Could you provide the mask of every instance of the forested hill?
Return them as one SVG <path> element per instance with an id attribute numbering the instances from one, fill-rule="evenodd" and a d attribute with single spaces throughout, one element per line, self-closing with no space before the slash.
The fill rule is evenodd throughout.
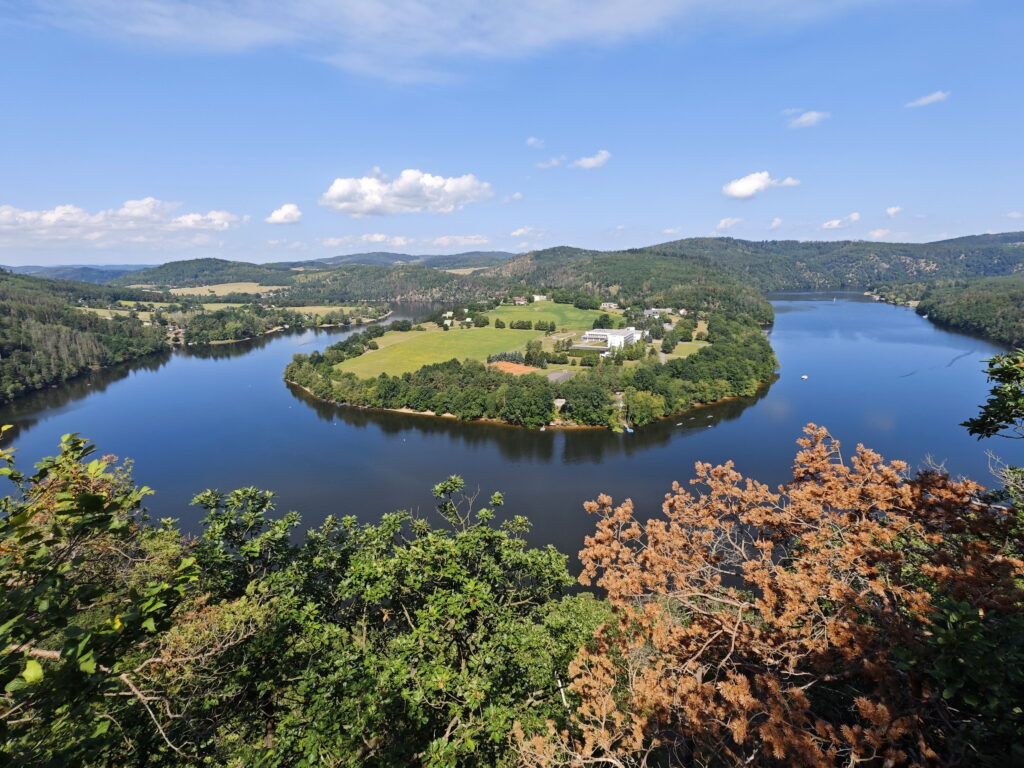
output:
<path id="1" fill-rule="evenodd" d="M 389 266 L 348 265 L 321 272 L 293 272 L 292 287 L 277 297 L 277 302 L 296 305 L 332 302 L 412 300 L 418 301 L 461 302 L 484 298 L 502 290 L 496 281 L 484 281 L 474 276 L 458 275 L 429 267 L 413 265 Z"/>
<path id="2" fill-rule="evenodd" d="M 730 238 L 693 238 L 675 241 L 627 252 L 649 252 L 702 256 L 740 276 L 743 280 L 762 290 L 865 288 L 884 282 L 914 281 L 940 277 L 983 277 L 1024 271 L 1024 232 L 965 237 L 929 243 L 880 243 L 860 241 L 747 241 Z"/>
<path id="3" fill-rule="evenodd" d="M 100 267 L 67 265 L 69 266 L 42 266 L 0 267 L 0 269 L 7 269 L 13 273 L 30 275 L 43 278 L 100 284 L 105 284 L 121 276 L 134 271 L 132 267 Z"/>
<path id="4" fill-rule="evenodd" d="M 143 285 L 179 287 L 190 287 L 233 282 L 252 282 L 261 285 L 289 285 L 295 273 L 285 266 L 271 266 L 209 258 L 173 262 L 123 275 L 111 281 L 111 285 Z"/>
<path id="5" fill-rule="evenodd" d="M 523 255 L 504 264 L 475 274 L 482 280 L 505 282 L 544 289 L 564 289 L 616 300 L 624 304 L 641 303 L 647 306 L 663 305 L 746 314 L 763 323 L 772 320 L 771 308 L 758 291 L 707 258 L 682 252 L 670 253 L 654 248 L 635 249 L 624 251 L 595 251 L 564 247 L 557 247 Z"/>
<path id="6" fill-rule="evenodd" d="M 1024 274 L 985 278 L 938 280 L 922 283 L 897 284 L 880 287 L 877 292 L 886 300 L 898 304 L 916 302 L 917 312 L 940 324 L 986 337 L 1011 346 L 1024 347 Z"/>
<path id="7" fill-rule="evenodd" d="M 0 403 L 24 393 L 73 377 L 93 368 L 131 359 L 166 348 L 163 329 L 145 326 L 141 321 L 128 317 L 104 318 L 75 307 L 89 305 L 100 306 L 121 300 L 145 298 L 136 291 L 57 280 L 50 280 L 0 271 Z"/>
<path id="8" fill-rule="evenodd" d="M 326 268 L 353 264 L 379 266 L 390 266 L 411 264 L 424 265 L 442 269 L 467 268 L 477 268 L 495 265 L 514 257 L 515 253 L 500 251 L 472 251 L 462 253 L 445 255 L 437 254 L 417 255 L 389 252 L 374 252 L 342 255 L 309 261 L 281 263 L 290 267 L 301 267 L 305 269 Z"/>

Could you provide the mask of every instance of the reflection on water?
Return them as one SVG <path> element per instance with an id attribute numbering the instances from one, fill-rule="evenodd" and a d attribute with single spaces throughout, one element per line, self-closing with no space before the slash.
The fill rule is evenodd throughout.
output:
<path id="1" fill-rule="evenodd" d="M 953 470 L 986 481 L 988 446 L 1000 450 L 1007 461 L 1024 464 L 1024 446 L 979 444 L 957 425 L 972 415 L 987 392 L 981 360 L 999 351 L 993 344 L 937 328 L 908 310 L 884 305 L 857 294 L 797 295 L 771 296 L 777 317 L 769 336 L 781 363 L 779 379 L 753 396 L 706 407 L 619 436 L 606 430 L 533 430 L 327 405 L 283 383 L 281 372 L 294 353 L 320 349 L 348 335 L 341 329 L 286 332 L 239 344 L 188 349 L 105 370 L 26 397 L 0 411 L 0 421 L 19 426 L 13 438 L 23 468 L 54 451 L 62 433 L 76 431 L 97 442 L 100 451 L 134 458 L 136 478 L 158 491 L 148 502 L 154 517 L 176 517 L 187 530 L 198 528 L 198 512 L 187 505 L 190 497 L 206 488 L 263 487 L 278 492 L 279 509 L 298 509 L 309 526 L 330 514 L 351 514 L 368 521 L 394 509 L 432 509 L 431 486 L 451 474 L 462 474 L 471 488 L 506 492 L 508 514 L 527 514 L 534 523 L 531 539 L 574 554 L 594 525 L 580 505 L 604 491 L 618 500 L 633 498 L 641 515 L 656 512 L 673 481 L 686 482 L 696 461 L 734 461 L 741 472 L 773 485 L 787 479 L 801 427 L 810 421 L 825 425 L 850 448 L 859 442 L 918 467 L 929 454 Z M 422 317 L 422 308 L 400 308 L 395 317 Z"/>
<path id="2" fill-rule="evenodd" d="M 668 443 L 671 439 L 704 431 L 724 422 L 738 419 L 743 411 L 765 398 L 771 385 L 762 386 L 754 396 L 734 399 L 703 407 L 636 429 L 633 434 L 618 434 L 606 429 L 529 430 L 488 422 L 464 422 L 456 419 L 330 404 L 312 396 L 302 388 L 285 383 L 293 396 L 314 412 L 319 419 L 328 422 L 338 421 L 359 429 L 373 427 L 388 435 L 441 436 L 470 448 L 493 447 L 506 459 L 514 461 L 527 460 L 550 461 L 554 456 L 556 443 L 560 443 L 559 460 L 564 463 L 589 462 L 598 463 L 621 456 L 631 456 Z"/>

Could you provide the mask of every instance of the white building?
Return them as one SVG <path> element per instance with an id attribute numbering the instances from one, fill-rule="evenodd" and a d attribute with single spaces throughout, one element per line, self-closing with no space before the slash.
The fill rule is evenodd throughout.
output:
<path id="1" fill-rule="evenodd" d="M 582 342 L 593 342 L 602 344 L 609 349 L 614 349 L 621 348 L 627 345 L 633 344 L 640 340 L 640 335 L 634 327 L 629 327 L 622 329 L 595 329 L 585 332 L 581 338 Z"/>
<path id="2" fill-rule="evenodd" d="M 615 302 L 602 302 L 600 305 L 600 309 L 605 310 L 619 310 L 619 305 Z"/>
<path id="3" fill-rule="evenodd" d="M 538 302 L 547 301 L 547 297 L 546 295 L 534 294 L 533 296 L 533 300 L 534 302 Z"/>
<path id="4" fill-rule="evenodd" d="M 672 309 L 666 308 L 654 308 L 648 309 L 643 312 L 644 316 L 648 318 L 657 318 L 663 315 L 672 314 Z"/>

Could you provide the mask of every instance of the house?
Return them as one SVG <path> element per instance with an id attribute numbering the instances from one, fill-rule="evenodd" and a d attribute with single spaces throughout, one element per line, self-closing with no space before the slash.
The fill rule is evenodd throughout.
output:
<path id="1" fill-rule="evenodd" d="M 545 295 L 534 294 L 533 297 L 533 301 L 536 302 L 547 301 L 547 296 Z"/>
<path id="2" fill-rule="evenodd" d="M 592 342 L 600 344 L 610 349 L 617 349 L 635 343 L 641 339 L 641 335 L 633 326 L 622 329 L 593 329 L 584 333 L 580 339 L 584 342 Z"/>
<path id="3" fill-rule="evenodd" d="M 600 310 L 619 310 L 619 305 L 615 302 L 604 302 L 600 304 Z"/>
<path id="4" fill-rule="evenodd" d="M 513 303 L 517 306 L 522 306 L 528 303 L 526 299 L 522 297 L 513 297 Z"/>
<path id="5" fill-rule="evenodd" d="M 445 318 L 453 318 L 455 312 L 451 311 L 446 311 L 448 312 L 443 313 L 442 317 Z"/>
<path id="6" fill-rule="evenodd" d="M 644 310 L 643 315 L 647 318 L 659 318 L 661 315 L 672 314 L 673 310 L 668 308 L 653 308 Z"/>

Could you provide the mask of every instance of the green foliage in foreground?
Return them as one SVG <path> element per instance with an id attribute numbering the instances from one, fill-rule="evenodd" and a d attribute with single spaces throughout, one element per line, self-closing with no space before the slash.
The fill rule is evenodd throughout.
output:
<path id="1" fill-rule="evenodd" d="M 435 486 L 437 525 L 404 512 L 385 515 L 378 525 L 359 525 L 353 517 L 330 518 L 303 537 L 295 537 L 296 513 L 274 519 L 272 494 L 251 487 L 226 494 L 207 490 L 193 501 L 208 512 L 199 540 L 184 539 L 168 522 L 157 528 L 146 523 L 139 511 L 146 489 L 134 489 L 127 470 L 105 459 L 89 460 L 92 447 L 73 435 L 64 437 L 59 457 L 45 460 L 30 479 L 16 473 L 10 452 L 1 454 L 16 492 L 0 503 L 0 762 L 6 765 L 457 766 L 500 765 L 508 763 L 512 723 L 536 733 L 550 720 L 563 725 L 568 711 L 560 691 L 571 659 L 607 615 L 605 604 L 588 596 L 562 596 L 570 582 L 564 554 L 526 546 L 527 521 L 519 516 L 497 525 L 500 493 L 478 507 L 457 476 Z"/>

